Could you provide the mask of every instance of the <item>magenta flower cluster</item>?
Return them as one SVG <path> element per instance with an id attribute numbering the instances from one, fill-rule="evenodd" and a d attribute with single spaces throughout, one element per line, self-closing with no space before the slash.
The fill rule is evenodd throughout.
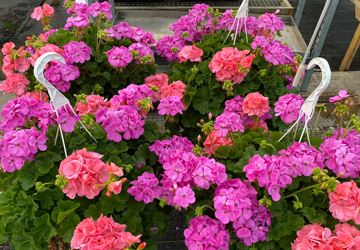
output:
<path id="1" fill-rule="evenodd" d="M 304 102 L 303 98 L 299 95 L 291 94 L 286 94 L 288 95 L 281 96 L 277 102 L 275 104 L 275 109 L 274 107 L 275 115 L 276 116 L 280 116 L 281 120 L 288 124 L 292 123 L 293 121 L 297 120 L 297 119 L 299 115 L 300 109 Z"/>
<path id="2" fill-rule="evenodd" d="M 162 188 L 159 185 L 159 181 L 154 174 L 146 172 L 145 171 L 142 175 L 138 176 L 137 180 L 130 182 L 131 183 L 129 184 L 134 185 L 128 189 L 128 193 L 130 193 L 134 197 L 136 201 L 143 201 L 147 204 L 153 201 L 155 197 L 160 197 L 162 192 Z"/>
<path id="3" fill-rule="evenodd" d="M 233 227 L 239 239 L 247 245 L 249 246 L 259 241 L 268 240 L 266 235 L 269 230 L 267 226 L 270 226 L 272 216 L 268 210 L 263 206 L 259 206 L 257 199 L 257 192 L 246 180 L 243 182 L 239 179 L 229 179 L 217 187 L 214 194 L 215 217 L 220 220 L 221 223 L 226 224 L 233 221 Z"/>
<path id="4" fill-rule="evenodd" d="M 0 140 L 0 149 L 1 167 L 4 172 L 13 172 L 16 170 L 20 170 L 25 164 L 26 160 L 33 161 L 38 150 L 44 151 L 47 147 L 45 144 L 48 139 L 41 131 L 38 131 L 34 126 L 30 129 L 26 129 L 16 130 L 5 133 L 3 139 Z"/>
<path id="5" fill-rule="evenodd" d="M 335 131 L 333 136 L 325 138 L 324 142 L 320 145 L 320 149 L 326 161 L 325 166 L 333 171 L 337 175 L 342 174 L 342 178 L 349 178 L 347 177 L 356 178 L 359 176 L 360 166 L 360 136 L 355 130 L 351 130 L 343 139 L 341 135 L 345 132 L 342 128 L 339 139 L 337 139 L 338 135 L 338 131 Z"/>
<path id="6" fill-rule="evenodd" d="M 210 249 L 225 250 L 229 249 L 230 237 L 229 231 L 226 229 L 225 225 L 218 221 L 207 216 L 201 216 L 193 218 L 189 222 L 190 226 L 184 231 L 185 239 L 185 243 L 189 250 Z"/>
<path id="7" fill-rule="evenodd" d="M 123 46 L 119 47 L 113 46 L 113 48 L 112 49 L 107 51 L 106 53 L 108 57 L 108 62 L 109 60 L 110 65 L 116 68 L 122 68 L 127 66 L 133 59 L 133 57 L 130 50 L 127 48 Z"/>
<path id="8" fill-rule="evenodd" d="M 44 74 L 45 78 L 59 90 L 63 92 L 65 92 L 69 90 L 71 86 L 71 85 L 70 81 L 74 80 L 80 77 L 80 72 L 78 67 L 74 65 L 66 64 L 64 64 L 59 62 L 55 64 L 53 64 L 47 69 L 46 70 Z"/>
<path id="9" fill-rule="evenodd" d="M 63 46 L 64 51 L 64 55 L 63 56 L 66 62 L 66 63 L 70 64 L 77 63 L 84 63 L 85 61 L 89 61 L 92 54 L 91 48 L 85 43 L 84 42 L 70 41 L 70 42 Z"/>
<path id="10" fill-rule="evenodd" d="M 94 17 L 98 17 L 100 13 L 106 14 L 105 15 L 107 19 L 111 19 L 112 17 L 111 9 L 111 5 L 106 1 L 104 1 L 100 3 L 98 2 L 96 2 L 91 5 L 88 10 L 89 14 L 93 16 Z"/>
<path id="11" fill-rule="evenodd" d="M 145 31 L 140 27 L 139 28 L 133 27 L 132 27 L 128 24 L 124 22 L 120 22 L 120 23 L 108 29 L 103 30 L 109 33 L 106 35 L 109 37 L 114 37 L 118 40 L 124 39 L 124 38 L 132 40 L 134 40 L 138 43 L 140 43 L 147 46 L 155 43 L 156 42 L 154 38 L 152 33 Z"/>
<path id="12" fill-rule="evenodd" d="M 69 105 L 65 105 L 67 106 L 62 106 L 61 108 L 57 110 L 57 124 L 59 124 L 64 132 L 71 132 L 74 130 L 76 123 L 76 122 L 80 121 L 80 116 L 79 116 L 72 111 Z"/>
<path id="13" fill-rule="evenodd" d="M 184 113 L 182 111 L 186 109 L 183 103 L 182 104 L 182 99 L 178 96 L 167 96 L 166 98 L 162 98 L 158 106 L 158 114 L 163 115 L 175 116 L 175 115 L 180 113 L 180 114 Z"/>
<path id="14" fill-rule="evenodd" d="M 162 57 L 163 57 L 167 58 L 168 62 L 175 61 L 173 62 L 178 62 L 180 59 L 178 55 L 178 54 L 182 48 L 186 45 L 186 41 L 183 37 L 179 36 L 166 36 L 160 39 L 159 39 L 155 47 L 158 55 Z"/>
<path id="15" fill-rule="evenodd" d="M 106 107 L 96 113 L 96 122 L 101 123 L 105 130 L 107 134 L 107 138 L 116 142 L 120 142 L 123 138 L 126 140 L 134 139 L 138 139 L 144 132 L 143 127 L 145 123 L 141 118 L 137 110 L 128 105 L 118 106 L 113 109 L 109 109 Z"/>
<path id="16" fill-rule="evenodd" d="M 136 58 L 136 64 L 141 64 L 140 59 L 141 58 L 145 56 L 148 55 L 150 55 L 154 57 L 154 53 L 152 49 L 148 46 L 138 42 L 139 43 L 134 43 L 128 47 L 132 51 L 137 51 L 139 55 L 140 58 L 139 58 Z"/>
<path id="17" fill-rule="evenodd" d="M 36 122 L 39 128 L 42 128 L 43 133 L 47 132 L 49 126 L 54 126 L 55 114 L 52 110 L 49 103 L 45 103 L 44 101 L 25 96 L 23 96 L 9 101 L 3 108 L 1 112 L 2 117 L 4 121 L 0 121 L 0 130 L 3 130 L 5 132 L 9 132 L 14 130 L 17 128 L 22 128 L 26 125 L 27 121 L 31 121 Z"/>
<path id="18" fill-rule="evenodd" d="M 216 130 L 218 130 L 218 135 L 224 137 L 226 137 L 229 132 L 236 132 L 241 131 L 239 132 L 244 132 L 244 128 L 240 115 L 234 112 L 224 112 L 224 113 L 217 117 L 215 121 L 214 128 Z"/>
<path id="19" fill-rule="evenodd" d="M 264 29 L 265 31 L 269 31 L 273 33 L 277 32 L 278 30 L 280 31 L 284 29 L 284 24 L 281 20 L 281 19 L 277 17 L 274 13 L 265 13 L 259 18 L 258 19 L 258 27 Z"/>

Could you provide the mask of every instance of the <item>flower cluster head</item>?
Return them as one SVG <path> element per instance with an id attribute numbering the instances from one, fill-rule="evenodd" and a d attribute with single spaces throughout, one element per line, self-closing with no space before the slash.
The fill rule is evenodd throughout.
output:
<path id="1" fill-rule="evenodd" d="M 225 227 L 225 225 L 218 221 L 207 216 L 200 216 L 194 218 L 189 221 L 190 226 L 184 231 L 185 239 L 185 243 L 189 250 L 208 249 L 219 249 L 224 250 L 229 249 L 230 237 L 229 231 Z"/>
<path id="2" fill-rule="evenodd" d="M 86 250 L 89 249 L 107 249 L 122 250 L 130 248 L 134 243 L 140 243 L 140 239 L 141 235 L 135 236 L 130 233 L 125 231 L 126 226 L 115 222 L 110 216 L 110 218 L 106 217 L 101 214 L 99 218 L 95 222 L 92 218 L 88 218 L 79 223 L 75 229 L 74 234 L 71 240 L 71 248 L 74 249 Z"/>
<path id="3" fill-rule="evenodd" d="M 292 179 L 288 170 L 288 168 L 280 157 L 275 155 L 270 156 L 266 154 L 264 157 L 257 155 L 250 159 L 248 164 L 242 169 L 246 172 L 246 176 L 252 183 L 256 179 L 260 187 L 266 187 L 267 191 L 274 201 L 280 200 L 280 188 L 284 188 L 292 183 Z"/>
<path id="4" fill-rule="evenodd" d="M 144 132 L 143 127 L 145 123 L 141 118 L 141 117 L 137 110 L 128 105 L 118 106 L 113 109 L 109 109 L 106 107 L 96 113 L 96 122 L 101 123 L 105 130 L 107 134 L 107 138 L 116 142 L 119 142 L 123 139 L 127 140 L 134 139 L 138 139 Z"/>
<path id="5" fill-rule="evenodd" d="M 159 198 L 160 197 L 162 192 L 162 188 L 159 185 L 159 181 L 154 174 L 146 172 L 145 171 L 142 175 L 138 176 L 137 180 L 130 182 L 131 183 L 129 184 L 134 185 L 128 189 L 128 193 L 129 193 L 133 196 L 134 196 L 136 201 L 143 201 L 147 204 L 153 201 L 155 197 Z"/>
<path id="6" fill-rule="evenodd" d="M 185 62 L 188 60 L 190 60 L 192 62 L 201 62 L 201 57 L 203 54 L 203 53 L 202 49 L 196 47 L 195 45 L 189 46 L 186 45 L 180 50 L 179 55 L 180 62 Z"/>
<path id="7" fill-rule="evenodd" d="M 86 105 L 81 102 L 78 103 L 77 106 L 76 110 L 78 111 L 78 115 L 81 116 L 85 114 L 91 114 L 96 115 L 97 112 L 105 107 L 110 107 L 111 105 L 111 103 L 102 97 L 98 95 L 87 95 L 85 101 L 86 101 Z"/>
<path id="8" fill-rule="evenodd" d="M 260 48 L 261 48 L 261 52 L 265 59 L 267 61 L 273 64 L 274 65 L 290 65 L 292 64 L 295 57 L 294 53 L 292 52 L 292 48 L 289 46 L 281 43 L 280 41 L 276 40 L 269 41 L 265 36 L 259 35 L 261 36 L 256 36 L 251 44 L 253 50 Z"/>
<path id="9" fill-rule="evenodd" d="M 110 65 L 116 68 L 123 68 L 127 66 L 133 59 L 133 57 L 130 50 L 127 48 L 123 46 L 119 47 L 113 46 L 114 47 L 110 50 L 106 52 Z"/>
<path id="10" fill-rule="evenodd" d="M 177 136 L 175 135 L 170 139 L 159 141 L 161 140 L 156 140 L 153 145 L 149 146 L 149 150 L 155 153 L 159 158 L 159 163 L 163 164 L 168 161 L 173 153 L 177 150 L 188 152 L 191 152 L 194 147 L 194 145 L 185 137 Z"/>
<path id="11" fill-rule="evenodd" d="M 32 66 L 35 66 L 35 63 L 38 58 L 44 54 L 50 52 L 54 52 L 62 56 L 63 56 L 64 52 L 64 50 L 53 44 L 46 44 L 46 45 L 41 47 L 33 53 L 31 61 Z"/>
<path id="12" fill-rule="evenodd" d="M 158 55 L 167 58 L 168 62 L 175 61 L 173 62 L 177 62 L 180 60 L 178 54 L 181 49 L 186 45 L 186 40 L 181 36 L 166 36 L 160 39 L 159 39 L 155 47 Z"/>
<path id="13" fill-rule="evenodd" d="M 330 203 L 330 207 L 329 209 L 333 217 L 337 219 L 341 222 L 346 222 L 352 220 L 359 225 L 360 223 L 360 190 L 352 179 L 350 182 L 346 182 L 336 185 L 336 191 L 329 194 Z"/>
<path id="14" fill-rule="evenodd" d="M 48 81 L 52 84 L 59 90 L 63 92 L 67 92 L 70 89 L 71 85 L 70 81 L 72 81 L 80 77 L 80 72 L 78 67 L 74 65 L 68 64 L 64 64 L 60 62 L 59 62 L 55 64 L 54 64 L 50 67 L 46 69 L 44 75 Z"/>
<path id="15" fill-rule="evenodd" d="M 207 136 L 204 142 L 204 152 L 208 155 L 214 155 L 214 149 L 216 152 L 217 148 L 221 145 L 222 146 L 228 145 L 229 146 L 233 145 L 233 144 L 230 138 L 227 139 L 222 136 L 222 133 L 216 130 L 214 130 Z M 211 136 L 211 140 L 210 138 Z"/>
<path id="16" fill-rule="evenodd" d="M 303 98 L 299 95 L 291 94 L 286 94 L 288 95 L 281 96 L 277 102 L 275 104 L 275 109 L 274 107 L 275 115 L 276 116 L 280 116 L 281 120 L 288 124 L 292 123 L 293 121 L 297 120 L 297 119 L 299 115 L 300 109 L 304 102 Z"/>
<path id="17" fill-rule="evenodd" d="M 75 16 L 71 16 L 67 18 L 66 23 L 64 27 L 64 30 L 68 30 L 69 28 L 74 27 L 79 29 L 82 28 L 86 28 L 90 25 L 90 21 L 89 20 L 88 15 L 84 14 L 79 14 Z"/>
<path id="18" fill-rule="evenodd" d="M 264 115 L 270 110 L 269 104 L 268 97 L 264 97 L 264 96 L 257 92 L 253 93 L 251 93 L 247 95 L 243 101 L 242 105 L 243 113 L 251 117 L 252 116 L 262 117 Z"/>
<path id="19" fill-rule="evenodd" d="M 4 80 L 0 86 L 0 91 L 4 91 L 4 95 L 6 93 L 12 93 L 16 95 L 17 96 L 23 96 L 26 92 L 26 86 L 30 84 L 30 82 L 26 77 L 26 76 L 21 73 L 8 73 L 7 75 L 7 79 Z"/>
<path id="20" fill-rule="evenodd" d="M 360 250 L 360 231 L 355 227 L 346 223 L 340 224 L 335 225 L 335 229 L 333 234 L 329 228 L 323 228 L 320 224 L 316 223 L 316 224 L 305 225 L 301 230 L 297 232 L 297 237 L 295 241 L 291 244 L 292 250 L 311 249 L 345 249 Z"/>
<path id="21" fill-rule="evenodd" d="M 218 135 L 225 137 L 228 135 L 228 132 L 236 132 L 241 131 L 239 132 L 244 132 L 244 128 L 240 115 L 234 112 L 224 112 L 224 113 L 217 117 L 215 121 L 214 128 L 214 129 L 218 131 Z"/>
<path id="22" fill-rule="evenodd" d="M 338 93 L 338 95 L 330 98 L 329 101 L 330 102 L 335 102 L 340 101 L 345 98 L 351 96 L 349 95 L 348 95 L 346 90 L 340 90 Z"/>
<path id="23" fill-rule="evenodd" d="M 235 84 L 241 83 L 244 79 L 248 72 L 251 67 L 252 61 L 255 57 L 255 55 L 251 54 L 247 56 L 250 50 L 244 50 L 240 51 L 236 48 L 230 47 L 226 47 L 221 50 L 214 55 L 213 59 L 209 62 L 209 67 L 212 72 L 216 74 L 216 80 L 223 82 L 227 80 L 231 81 Z"/>
<path id="24" fill-rule="evenodd" d="M 141 62 L 140 58 L 142 58 L 146 56 L 146 55 L 150 55 L 150 56 L 154 57 L 154 53 L 149 46 L 139 43 L 134 43 L 129 46 L 130 51 L 137 51 L 138 53 L 139 58 L 136 58 L 135 62 L 137 63 L 135 64 L 141 64 Z"/>
<path id="25" fill-rule="evenodd" d="M 49 17 L 53 17 L 54 15 L 54 10 L 50 5 L 46 4 L 44 4 L 41 8 L 41 6 L 34 8 L 34 10 L 32 14 L 31 13 L 31 18 L 36 20 L 39 21 L 41 20 L 43 25 L 45 26 L 46 24 L 50 22 L 50 21 Z"/>
<path id="26" fill-rule="evenodd" d="M 26 125 L 27 121 L 33 121 L 40 128 L 41 128 L 44 133 L 48 131 L 48 126 L 54 126 L 55 114 L 52 110 L 49 103 L 47 103 L 41 100 L 37 100 L 31 97 L 23 96 L 9 101 L 3 108 L 1 112 L 2 118 L 3 116 L 3 121 L 0 121 L 0 129 L 6 132 L 14 131 L 17 128 L 22 128 Z"/>
<path id="27" fill-rule="evenodd" d="M 323 169 L 324 167 L 324 158 L 322 154 L 312 146 L 310 146 L 305 142 L 301 143 L 294 141 L 293 145 L 289 147 L 285 150 L 282 150 L 278 152 L 282 157 L 283 162 L 285 163 L 288 168 L 288 173 L 291 177 L 295 178 L 299 176 L 310 176 L 313 170 L 318 167 L 318 168 Z"/>
<path id="28" fill-rule="evenodd" d="M 68 181 L 65 187 L 61 187 L 63 191 L 70 199 L 74 199 L 76 195 L 88 197 L 88 199 L 92 199 L 100 193 L 108 182 L 113 182 L 111 176 L 111 175 L 120 177 L 123 176 L 122 168 L 117 167 L 114 163 L 105 163 L 101 161 L 102 155 L 94 152 L 88 152 L 86 148 L 73 152 L 73 153 L 61 162 L 59 169 L 59 178 L 64 178 Z M 120 193 L 121 188 L 113 192 L 116 194 Z"/>
<path id="29" fill-rule="evenodd" d="M 74 130 L 76 123 L 76 122 L 80 121 L 80 116 L 77 116 L 79 115 L 73 113 L 73 111 L 69 105 L 65 105 L 67 106 L 62 106 L 61 108 L 57 110 L 57 120 L 56 118 L 57 124 L 59 124 L 60 125 L 62 130 L 65 132 L 71 132 Z"/>
<path id="30" fill-rule="evenodd" d="M 194 185 L 201 188 L 205 189 L 209 189 L 211 184 L 216 184 L 218 185 L 224 182 L 227 178 L 226 169 L 225 165 L 222 164 L 215 161 L 215 159 L 210 159 L 206 157 L 203 156 L 199 158 L 199 159 L 194 171 L 193 170 Z"/>
<path id="31" fill-rule="evenodd" d="M 158 113 L 161 115 L 175 116 L 177 114 L 182 114 L 182 111 L 186 109 L 183 103 L 182 102 L 180 97 L 176 96 L 168 96 L 165 98 L 161 99 L 159 104 L 158 107 Z"/>
<path id="32" fill-rule="evenodd" d="M 17 50 L 13 49 L 15 48 L 15 44 L 11 42 L 10 42 L 3 45 L 2 52 L 4 56 L 2 68 L 3 73 L 8 77 L 6 78 L 13 78 L 12 74 L 16 71 L 22 73 L 28 70 L 30 66 L 31 62 L 31 54 L 22 46 Z"/>
<path id="33" fill-rule="evenodd" d="M 43 132 L 37 130 L 37 129 L 33 127 L 30 129 L 25 129 L 10 131 L 4 134 L 3 138 L 0 141 L 0 149 L 1 167 L 4 172 L 13 172 L 16 170 L 20 170 L 25 164 L 26 160 L 33 161 L 38 150 L 44 151 L 47 147 L 45 144 L 48 139 Z"/>
<path id="34" fill-rule="evenodd" d="M 282 31 L 284 28 L 284 24 L 281 20 L 281 19 L 276 16 L 275 14 L 271 13 L 266 13 L 259 17 L 258 20 L 258 27 L 270 32 L 275 33 L 279 30 L 280 31 Z"/>
<path id="35" fill-rule="evenodd" d="M 168 86 L 168 83 L 169 79 L 167 75 L 163 73 L 159 73 L 159 74 L 148 76 L 149 77 L 145 78 L 145 82 L 144 84 L 150 88 L 156 87 L 157 92 L 154 92 L 153 96 L 153 100 L 154 102 L 158 102 L 161 98 L 161 93 L 164 88 Z"/>
<path id="36" fill-rule="evenodd" d="M 321 150 L 326 161 L 325 166 L 333 171 L 337 175 L 342 174 L 341 178 L 349 178 L 347 177 L 356 178 L 359 176 L 360 166 L 360 135 L 354 130 L 352 130 L 346 134 L 347 135 L 343 138 L 344 129 L 342 129 L 338 139 L 338 131 L 335 131 L 333 136 L 325 138 L 324 142 L 320 145 L 319 149 Z"/>
<path id="37" fill-rule="evenodd" d="M 108 37 L 114 37 L 118 40 L 125 38 L 131 39 L 133 38 L 133 34 L 134 32 L 132 28 L 128 23 L 124 22 L 120 22 L 119 24 L 113 26 L 108 29 L 103 30 L 107 32 L 108 32 Z"/>
<path id="38" fill-rule="evenodd" d="M 107 19 L 111 19 L 112 17 L 111 9 L 111 5 L 106 1 L 100 3 L 98 2 L 96 2 L 91 5 L 88 10 L 89 14 L 93 16 L 93 17 L 97 17 L 101 14 L 100 13 L 106 14 L 105 15 Z"/>
<path id="39" fill-rule="evenodd" d="M 125 88 L 121 90 L 118 91 L 118 95 L 114 95 L 112 99 L 111 100 L 111 104 L 112 108 L 118 107 L 120 106 L 127 105 L 140 112 L 142 116 L 144 116 L 145 118 L 146 112 L 142 111 L 141 106 L 138 105 L 138 102 L 146 98 L 150 98 L 151 101 L 154 93 L 148 86 L 144 85 L 145 84 L 141 85 L 130 84 Z"/>
<path id="40" fill-rule="evenodd" d="M 64 49 L 64 53 L 63 57 L 65 58 L 66 63 L 70 64 L 77 63 L 84 63 L 85 61 L 89 61 L 92 54 L 91 48 L 85 43 L 81 41 L 79 42 L 75 41 L 71 41 L 68 43 L 61 47 Z"/>
<path id="41" fill-rule="evenodd" d="M 250 208 L 243 210 L 243 215 L 239 217 L 235 222 L 234 220 L 233 227 L 235 232 L 237 236 L 245 245 L 250 246 L 255 243 L 259 241 L 268 241 L 267 233 L 271 230 L 267 227 L 271 227 L 271 220 L 272 216 L 269 210 L 264 206 L 253 205 Z"/>

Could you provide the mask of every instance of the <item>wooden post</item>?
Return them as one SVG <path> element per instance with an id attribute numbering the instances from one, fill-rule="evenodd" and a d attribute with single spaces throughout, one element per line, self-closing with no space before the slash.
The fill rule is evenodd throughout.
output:
<path id="1" fill-rule="evenodd" d="M 344 57 L 340 66 L 339 71 L 349 70 L 351 64 L 353 60 L 360 45 L 360 22 L 359 25 L 354 35 L 347 51 Z M 351 0 L 355 5 L 355 17 L 360 21 L 360 0 Z"/>

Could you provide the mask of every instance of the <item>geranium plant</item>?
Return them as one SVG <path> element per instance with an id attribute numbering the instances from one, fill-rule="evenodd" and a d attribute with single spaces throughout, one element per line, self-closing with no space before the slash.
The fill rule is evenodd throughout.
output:
<path id="1" fill-rule="evenodd" d="M 292 48 L 276 39 L 284 28 L 284 23 L 274 14 L 267 13 L 256 18 L 252 16 L 235 21 L 234 17 L 237 12 L 230 10 L 221 13 L 205 4 L 197 4 L 190 10 L 188 15 L 183 16 L 168 28 L 174 32 L 174 36 L 167 36 L 157 41 L 156 48 L 159 55 L 167 58 L 171 66 L 171 71 L 167 73 L 170 81 L 183 81 L 187 87 L 187 92 L 184 98 L 185 104 L 188 108 L 177 124 L 182 128 L 187 128 L 186 132 L 193 139 L 195 135 L 196 122 L 212 113 L 215 117 L 221 114 L 226 100 L 238 95 L 243 97 L 251 92 L 257 91 L 270 99 L 271 106 L 281 96 L 287 93 L 291 88 L 292 78 L 297 71 L 297 67 L 302 58 L 294 54 Z M 270 125 L 279 127 L 278 118 Z"/>
<path id="2" fill-rule="evenodd" d="M 119 89 L 131 84 L 142 84 L 145 77 L 155 73 L 156 69 L 153 52 L 150 45 L 155 43 L 154 35 L 138 27 L 132 27 L 128 24 L 123 22 L 114 25 L 109 21 L 112 17 L 111 7 L 107 1 L 101 3 L 95 2 L 90 6 L 70 0 L 63 4 L 70 16 L 67 20 L 64 28 L 56 30 L 50 27 L 50 18 L 54 16 L 54 10 L 47 4 L 36 8 L 31 15 L 32 18 L 42 22 L 44 26 L 44 33 L 27 38 L 26 47 L 22 46 L 16 50 L 15 45 L 11 42 L 5 45 L 2 51 L 5 57 L 2 69 L 7 78 L 0 86 L 1 90 L 21 96 L 27 91 L 42 90 L 41 86 L 36 81 L 33 75 L 33 67 L 37 58 L 47 52 L 56 52 L 65 58 L 66 64 L 53 62 L 45 71 L 45 78 L 61 91 L 66 93 L 70 99 L 74 94 L 84 93 L 89 94 L 95 92 L 107 98 L 111 98 Z"/>

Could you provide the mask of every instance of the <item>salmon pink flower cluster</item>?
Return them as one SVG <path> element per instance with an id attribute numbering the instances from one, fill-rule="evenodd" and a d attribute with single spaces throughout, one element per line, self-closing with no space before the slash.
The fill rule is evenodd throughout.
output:
<path id="1" fill-rule="evenodd" d="M 106 107 L 96 113 L 96 122 L 101 123 L 105 130 L 107 134 L 107 138 L 116 142 L 119 142 L 123 139 L 128 140 L 133 139 L 137 139 L 145 132 L 143 127 L 145 123 L 137 110 L 127 105 L 118 106 L 113 109 L 109 109 Z"/>
<path id="2" fill-rule="evenodd" d="M 169 96 L 177 96 L 181 98 L 182 99 L 186 91 L 185 89 L 187 85 L 180 81 L 175 81 L 170 84 L 168 84 L 169 79 L 167 75 L 163 73 L 159 74 L 155 75 L 145 78 L 145 85 L 149 87 L 150 88 L 156 88 L 157 91 L 154 94 L 154 102 L 158 102 L 159 101 L 163 98 L 167 98 Z"/>
<path id="3" fill-rule="evenodd" d="M 341 222 L 346 222 L 352 220 L 358 225 L 360 224 L 360 190 L 352 179 L 350 182 L 339 183 L 336 187 L 336 191 L 329 194 L 330 203 L 330 207 L 329 209 L 333 217 L 337 219 Z"/>
<path id="4" fill-rule="evenodd" d="M 189 221 L 190 226 L 184 231 L 185 239 L 185 243 L 189 250 L 208 249 L 219 249 L 224 250 L 229 249 L 230 237 L 229 231 L 225 227 L 225 225 L 218 221 L 207 216 L 200 216 L 194 218 Z"/>
<path id="5" fill-rule="evenodd" d="M 111 103 L 102 97 L 98 95 L 89 95 L 85 97 L 86 104 L 84 104 L 81 102 L 78 103 L 76 109 L 78 111 L 78 115 L 81 116 L 85 114 L 91 114 L 96 115 L 97 112 L 105 107 L 108 107 L 108 109 L 111 105 Z"/>
<path id="6" fill-rule="evenodd" d="M 303 98 L 299 95 L 291 94 L 286 94 L 288 95 L 281 96 L 277 102 L 275 104 L 275 109 L 274 107 L 275 115 L 276 116 L 280 116 L 281 120 L 282 120 L 286 123 L 289 124 L 293 122 L 297 119 L 299 115 L 300 109 L 304 102 Z"/>
<path id="7" fill-rule="evenodd" d="M 270 110 L 268 97 L 265 97 L 261 94 L 257 92 L 253 93 L 251 93 L 246 96 L 242 103 L 242 105 L 243 113 L 251 117 L 253 116 L 260 117 L 261 117 L 266 114 Z"/>
<path id="8" fill-rule="evenodd" d="M 26 92 L 26 86 L 30 84 L 30 82 L 26 77 L 26 76 L 20 73 L 13 73 L 11 72 L 7 74 L 7 79 L 4 80 L 0 86 L 0 91 L 3 91 L 5 95 L 5 93 L 12 93 L 19 97 L 24 95 Z"/>
<path id="9" fill-rule="evenodd" d="M 153 201 L 155 197 L 159 198 L 160 197 L 162 192 L 162 188 L 159 185 L 159 181 L 154 174 L 146 172 L 144 172 L 144 173 L 136 178 L 138 179 L 129 183 L 133 186 L 128 189 L 128 193 L 130 193 L 134 197 L 136 201 L 143 201 L 147 204 Z"/>
<path id="10" fill-rule="evenodd" d="M 48 139 L 43 132 L 39 131 L 34 127 L 30 129 L 23 129 L 10 131 L 4 134 L 3 138 L 0 141 L 0 149 L 1 167 L 4 172 L 13 172 L 16 170 L 20 170 L 25 164 L 26 160 L 33 161 L 38 150 L 44 151 L 48 148 L 45 144 Z"/>
<path id="11" fill-rule="evenodd" d="M 70 89 L 71 85 L 70 81 L 72 81 L 80 77 L 80 72 L 78 67 L 74 65 L 68 64 L 64 64 L 59 62 L 55 64 L 54 64 L 50 67 L 46 69 L 44 75 L 48 81 L 52 84 L 59 90 L 63 92 L 67 92 Z"/>
<path id="12" fill-rule="evenodd" d="M 297 238 L 291 245 L 291 250 L 314 249 L 318 249 L 329 250 L 333 249 L 360 250 L 360 231 L 355 227 L 346 223 L 342 224 L 336 224 L 333 234 L 329 228 L 323 228 L 320 224 L 316 223 L 316 224 L 305 225 L 301 230 L 297 232 Z"/>
<path id="13" fill-rule="evenodd" d="M 220 220 L 221 223 L 226 224 L 233 221 L 233 227 L 239 239 L 248 246 L 259 241 L 267 240 L 267 232 L 270 230 L 266 227 L 270 226 L 272 216 L 268 210 L 263 206 L 259 206 L 257 199 L 257 192 L 246 180 L 243 182 L 239 179 L 229 179 L 218 186 L 215 191 L 214 196 L 215 217 Z"/>
<path id="14" fill-rule="evenodd" d="M 185 46 L 180 50 L 179 55 L 180 62 L 185 62 L 188 60 L 191 62 L 201 62 L 201 57 L 203 54 L 203 53 L 202 49 L 198 48 L 194 45 L 190 46 Z"/>
<path id="15" fill-rule="evenodd" d="M 50 21 L 49 18 L 54 16 L 54 10 L 50 5 L 46 4 L 45 3 L 42 7 L 40 6 L 35 8 L 32 14 L 31 13 L 31 18 L 36 20 L 39 21 L 41 20 L 44 26 Z"/>
<path id="16" fill-rule="evenodd" d="M 322 152 L 325 159 L 325 166 L 333 171 L 337 175 L 342 174 L 341 178 L 349 178 L 347 177 L 356 178 L 359 176 L 360 166 L 360 135 L 355 130 L 351 130 L 343 139 L 342 136 L 345 129 L 341 129 L 340 137 L 341 138 L 337 139 L 338 135 L 338 131 L 334 132 L 333 136 L 325 138 L 324 142 L 320 146 L 319 148 Z"/>
<path id="17" fill-rule="evenodd" d="M 216 80 L 223 82 L 227 80 L 231 81 L 234 85 L 242 82 L 247 74 L 249 69 L 251 69 L 252 61 L 256 56 L 252 54 L 246 55 L 250 53 L 250 50 L 244 50 L 240 51 L 236 48 L 230 47 L 226 47 L 221 50 L 214 55 L 213 59 L 209 62 L 209 67 L 212 72 L 216 74 Z"/>
<path id="18" fill-rule="evenodd" d="M 11 42 L 10 42 L 3 45 L 2 52 L 4 56 L 2 68 L 2 70 L 7 77 L 9 77 L 9 75 L 15 71 L 22 73 L 26 71 L 30 68 L 31 62 L 31 56 L 29 52 L 22 46 L 17 50 L 13 49 L 15 48 L 15 44 Z"/>
<path id="19" fill-rule="evenodd" d="M 141 235 L 135 236 L 130 233 L 125 231 L 127 225 L 123 225 L 116 222 L 111 218 L 106 217 L 101 214 L 99 218 L 95 222 L 92 218 L 88 218 L 79 223 L 75 229 L 74 234 L 71 240 L 71 248 L 74 249 L 86 250 L 95 249 L 107 249 L 120 250 L 129 249 L 132 245 L 136 243 L 140 243 L 140 239 Z"/>
<path id="20" fill-rule="evenodd" d="M 102 155 L 94 152 L 88 152 L 86 148 L 73 152 L 73 153 L 61 162 L 59 170 L 59 174 L 60 178 L 65 178 L 67 181 L 66 187 L 62 187 L 64 192 L 70 199 L 74 199 L 76 195 L 88 197 L 88 199 L 92 199 L 99 194 L 101 190 L 103 190 L 110 178 L 110 175 L 114 175 L 119 177 L 123 176 L 122 168 L 117 167 L 114 163 L 105 163 L 101 161 Z M 116 194 L 120 193 L 121 187 L 112 191 Z"/>
<path id="21" fill-rule="evenodd" d="M 219 146 L 224 146 L 228 145 L 229 146 L 233 145 L 231 138 L 225 138 L 222 136 L 223 132 L 220 132 L 216 130 L 215 130 L 209 134 L 206 138 L 203 145 L 204 145 L 204 151 L 208 156 L 216 154 L 214 153 L 214 149 L 216 151 Z M 211 136 L 211 140 L 210 138 Z"/>

